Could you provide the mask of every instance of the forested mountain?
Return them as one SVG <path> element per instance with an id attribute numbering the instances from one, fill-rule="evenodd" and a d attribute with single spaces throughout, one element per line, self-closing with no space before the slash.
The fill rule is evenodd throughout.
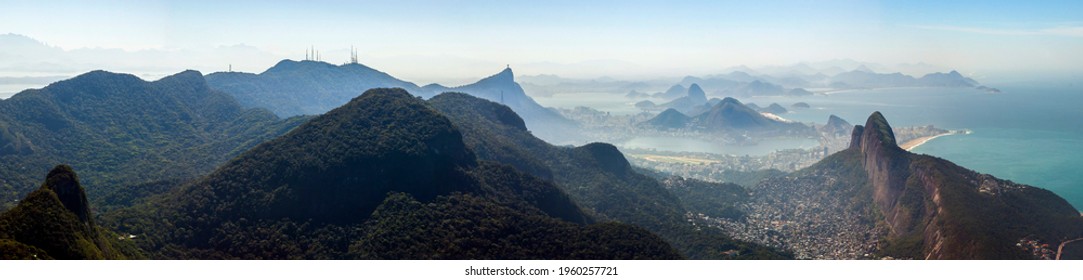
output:
<path id="1" fill-rule="evenodd" d="M 114 233 L 98 226 L 92 213 L 84 190 L 71 166 L 59 165 L 49 172 L 40 188 L 32 192 L 15 207 L 0 214 L 0 259 L 116 259 L 141 258 L 142 254 L 130 240 L 126 240 Z"/>
<path id="2" fill-rule="evenodd" d="M 80 171 L 88 187 L 90 200 L 98 203 L 102 197 L 126 186 L 147 182 L 185 178 L 201 175 L 228 159 L 261 142 L 286 132 L 306 118 L 281 119 L 264 109 L 243 110 L 229 95 L 210 89 L 200 73 L 193 71 L 186 71 L 148 83 L 132 75 L 94 71 L 70 79 L 54 83 L 44 88 L 27 90 L 0 102 L 0 189 L 1 209 L 13 207 L 14 201 L 30 192 L 39 180 L 34 174 L 44 173 L 57 164 L 69 164 Z"/>
<path id="3" fill-rule="evenodd" d="M 245 259 L 323 259 L 346 258 L 404 259 L 668 259 L 681 257 L 664 240 L 638 227 L 611 222 L 595 223 L 566 193 L 548 181 L 519 171 L 507 165 L 478 160 L 455 125 L 425 102 L 401 89 L 371 89 L 343 106 L 308 121 L 287 134 L 253 148 L 199 180 L 145 204 L 108 215 L 107 220 L 119 230 L 147 236 L 141 244 L 154 258 Z M 522 121 L 509 110 L 498 116 L 521 129 Z"/>
<path id="4" fill-rule="evenodd" d="M 231 94 L 244 108 L 267 108 L 279 116 L 286 117 L 301 115 L 318 115 L 340 106 L 369 89 L 383 87 L 400 87 L 418 96 L 429 97 L 433 96 L 412 83 L 400 80 L 388 74 L 357 63 L 335 65 L 320 61 L 307 60 L 301 61 L 283 60 L 260 74 L 236 72 L 216 72 L 206 76 L 207 82 L 212 88 Z"/>
<path id="5" fill-rule="evenodd" d="M 465 143 L 476 151 L 479 158 L 502 162 L 543 178 L 549 177 L 587 212 L 604 220 L 624 222 L 641 226 L 663 237 L 689 258 L 713 259 L 730 258 L 784 258 L 789 256 L 760 246 L 732 240 L 714 229 L 693 227 L 685 218 L 686 210 L 677 197 L 668 191 L 655 179 L 635 172 L 621 153 L 611 144 L 595 143 L 573 148 L 553 146 L 535 137 L 520 125 L 521 121 L 505 106 L 461 93 L 448 92 L 432 98 L 429 103 L 449 117 L 451 121 L 463 131 Z"/>

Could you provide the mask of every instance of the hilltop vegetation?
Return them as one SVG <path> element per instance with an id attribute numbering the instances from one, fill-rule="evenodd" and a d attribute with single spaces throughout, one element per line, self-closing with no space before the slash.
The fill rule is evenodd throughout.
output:
<path id="1" fill-rule="evenodd" d="M 116 234 L 97 225 L 89 207 L 84 190 L 71 166 L 61 165 L 51 170 L 39 189 L 31 193 L 15 207 L 0 214 L 0 259 L 114 259 L 143 258 L 142 253 L 128 240 L 118 239 Z"/>
<path id="2" fill-rule="evenodd" d="M 505 106 L 460 93 L 449 92 L 436 96 L 429 101 L 435 108 L 449 117 L 463 132 L 465 143 L 479 152 L 479 158 L 492 160 L 518 167 L 539 177 L 552 177 L 554 182 L 589 213 L 602 220 L 623 222 L 640 226 L 657 234 L 672 244 L 686 257 L 702 259 L 745 258 L 785 258 L 789 256 L 751 243 L 735 241 L 712 229 L 698 229 L 685 221 L 684 215 L 686 211 L 680 200 L 662 186 L 657 180 L 634 171 L 622 154 L 610 144 L 595 143 L 573 148 L 553 146 L 535 137 L 517 125 L 515 115 L 504 113 L 510 110 Z M 731 250 L 739 252 L 731 256 L 723 253 Z"/>
<path id="3" fill-rule="evenodd" d="M 101 199 L 105 194 L 146 182 L 194 177 L 203 174 L 228 159 L 261 142 L 288 131 L 306 118 L 279 119 L 268 111 L 259 109 L 244 110 L 228 95 L 211 90 L 197 71 L 187 71 L 152 82 L 146 82 L 132 75 L 95 71 L 39 89 L 27 90 L 0 102 L 0 198 L 3 202 L 0 209 L 12 208 L 15 200 L 30 192 L 38 179 L 33 174 L 44 173 L 57 164 L 68 164 L 81 171 L 84 183 L 90 186 L 88 196 L 96 205 L 103 206 Z"/>
<path id="4" fill-rule="evenodd" d="M 246 152 L 209 175 L 155 200 L 106 216 L 118 230 L 147 236 L 141 244 L 154 258 L 264 259 L 417 258 L 552 259 L 585 258 L 671 259 L 681 257 L 663 239 L 635 226 L 609 223 L 595 224 L 565 193 L 547 181 L 498 164 L 477 160 L 452 122 L 425 103 L 401 89 L 372 89 L 345 105 L 309 121 L 289 133 Z"/>

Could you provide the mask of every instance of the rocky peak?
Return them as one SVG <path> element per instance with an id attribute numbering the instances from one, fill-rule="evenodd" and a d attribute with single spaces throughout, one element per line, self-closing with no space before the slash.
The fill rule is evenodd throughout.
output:
<path id="1" fill-rule="evenodd" d="M 906 186 L 906 181 L 909 176 L 910 155 L 906 151 L 897 146 L 892 129 L 881 112 L 874 112 L 869 117 L 864 126 L 855 126 L 852 136 L 851 148 L 860 150 L 863 158 L 863 166 L 873 190 L 873 199 L 884 214 L 885 220 L 892 228 L 894 235 L 909 232 L 913 229 L 915 221 L 908 219 L 906 214 L 898 211 L 896 207 L 900 200 L 901 195 Z"/>
<path id="2" fill-rule="evenodd" d="M 498 73 L 483 79 L 477 83 L 487 82 L 494 83 L 492 82 L 507 83 L 515 83 L 513 71 L 510 66 L 505 68 L 505 69 Z"/>
<path id="3" fill-rule="evenodd" d="M 852 131 L 850 146 L 848 147 L 853 148 L 855 148 L 860 149 L 861 145 L 861 137 L 863 134 L 864 127 L 861 125 L 855 125 Z"/>
<path id="4" fill-rule="evenodd" d="M 84 189 L 79 182 L 78 177 L 70 166 L 66 165 L 58 165 L 51 170 L 47 176 L 43 187 L 56 193 L 63 206 L 77 216 L 83 223 L 93 224 L 90 213 L 89 206 Z"/>
<path id="5" fill-rule="evenodd" d="M 863 152 L 868 153 L 869 151 L 882 149 L 895 150 L 900 150 L 896 142 L 892 129 L 882 114 L 877 111 L 868 118 L 863 130 L 860 141 Z"/>

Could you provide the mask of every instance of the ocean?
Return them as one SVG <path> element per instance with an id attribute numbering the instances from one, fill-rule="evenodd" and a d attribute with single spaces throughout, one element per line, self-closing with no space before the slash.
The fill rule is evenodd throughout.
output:
<path id="1" fill-rule="evenodd" d="M 853 124 L 863 124 L 872 111 L 880 111 L 893 127 L 931 125 L 951 130 L 968 129 L 972 134 L 938 137 L 911 151 L 947 159 L 966 168 L 1016 182 L 1050 190 L 1061 196 L 1078 209 L 1083 209 L 1083 86 L 1063 82 L 1059 83 L 1025 83 L 990 85 L 1003 91 L 995 94 L 968 88 L 905 88 L 854 90 L 804 97 L 764 97 L 738 98 L 745 103 L 755 103 L 763 108 L 775 102 L 792 111 L 780 117 L 803 122 L 825 123 L 829 115 L 834 114 Z M 613 95 L 606 95 L 615 101 L 606 108 L 618 108 L 631 102 Z M 792 104 L 798 102 L 808 103 L 812 108 L 792 110 Z M 594 98 L 589 106 L 598 106 L 599 98 Z M 676 147 L 665 147 L 670 151 Z"/>

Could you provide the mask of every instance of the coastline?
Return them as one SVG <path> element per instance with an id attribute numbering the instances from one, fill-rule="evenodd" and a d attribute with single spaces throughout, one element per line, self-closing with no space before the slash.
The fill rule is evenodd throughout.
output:
<path id="1" fill-rule="evenodd" d="M 948 132 L 939 134 L 931 136 L 920 137 L 915 139 L 913 139 L 899 145 L 899 147 L 907 151 L 910 151 L 920 146 L 933 139 L 944 136 L 956 134 L 953 130 Z"/>

